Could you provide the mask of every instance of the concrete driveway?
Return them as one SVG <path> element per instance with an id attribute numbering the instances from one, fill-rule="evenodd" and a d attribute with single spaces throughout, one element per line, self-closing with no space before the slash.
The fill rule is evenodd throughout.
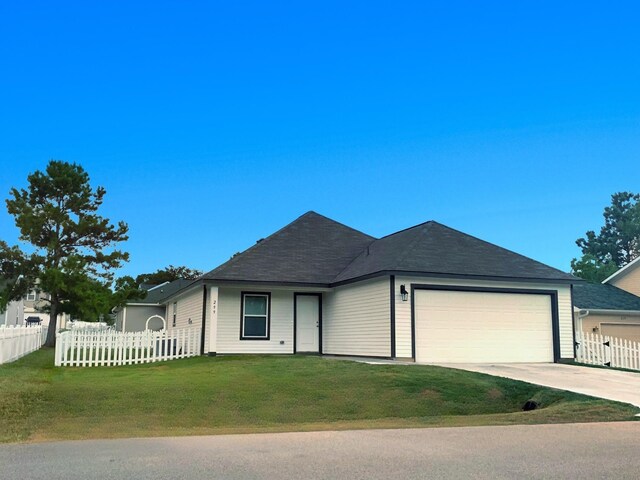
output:
<path id="1" fill-rule="evenodd" d="M 441 366 L 488 374 L 579 393 L 597 397 L 631 404 L 640 408 L 640 372 L 636 373 L 605 369 L 559 364 L 545 364 L 535 363 L 533 364 L 439 364 Z"/>

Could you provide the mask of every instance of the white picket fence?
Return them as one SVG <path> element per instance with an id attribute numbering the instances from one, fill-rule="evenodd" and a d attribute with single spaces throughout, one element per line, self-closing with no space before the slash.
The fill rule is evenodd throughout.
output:
<path id="1" fill-rule="evenodd" d="M 114 330 L 101 331 L 93 329 L 81 330 L 77 329 L 58 333 L 56 342 L 55 361 L 55 366 L 77 366 L 82 367 L 127 365 L 163 361 L 196 356 L 200 354 L 200 338 L 201 331 L 198 326 L 167 331 L 118 332 Z"/>
<path id="2" fill-rule="evenodd" d="M 594 333 L 576 331 L 576 361 L 581 363 L 606 366 L 629 369 L 640 370 L 640 342 L 634 342 L 629 340 L 613 337 L 605 336 Z"/>
<path id="3" fill-rule="evenodd" d="M 0 328 L 0 364 L 12 362 L 25 355 L 39 349 L 43 344 L 46 339 L 47 327 L 39 325 L 31 326 L 6 326 L 2 325 Z"/>

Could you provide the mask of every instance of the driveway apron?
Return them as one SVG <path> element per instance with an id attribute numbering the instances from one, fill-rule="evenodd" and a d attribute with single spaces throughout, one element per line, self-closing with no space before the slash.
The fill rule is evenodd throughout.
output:
<path id="1" fill-rule="evenodd" d="M 523 381 L 530 383 L 583 394 L 605 399 L 628 403 L 640 408 L 640 373 L 627 372 L 615 370 L 559 364 L 535 363 L 531 364 L 439 364 L 442 366 L 476 372 Z"/>

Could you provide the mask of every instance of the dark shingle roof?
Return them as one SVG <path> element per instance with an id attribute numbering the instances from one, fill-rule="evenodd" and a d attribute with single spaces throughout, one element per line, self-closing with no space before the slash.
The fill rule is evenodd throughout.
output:
<path id="1" fill-rule="evenodd" d="M 201 277 L 206 280 L 292 283 L 329 284 L 337 274 L 343 270 L 375 238 L 310 211 L 275 233 Z"/>
<path id="2" fill-rule="evenodd" d="M 343 271 L 335 277 L 334 282 L 341 282 L 384 271 L 393 272 L 409 272 L 431 274 L 513 278 L 537 280 L 579 281 L 571 275 L 521 255 L 450 228 L 433 221 L 430 221 L 382 238 L 372 243 Z"/>
<path id="3" fill-rule="evenodd" d="M 609 310 L 640 310 L 640 297 L 608 284 L 600 284 L 584 283 L 574 285 L 573 296 L 574 305 L 580 309 Z"/>
<path id="4" fill-rule="evenodd" d="M 131 303 L 142 303 L 155 304 L 160 303 L 167 298 L 191 284 L 197 280 L 178 279 L 147 291 L 147 294 L 145 298 L 141 300 L 133 302 Z"/>

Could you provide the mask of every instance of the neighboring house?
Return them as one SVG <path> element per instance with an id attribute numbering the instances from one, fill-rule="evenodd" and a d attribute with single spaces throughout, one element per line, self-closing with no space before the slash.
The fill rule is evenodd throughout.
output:
<path id="1" fill-rule="evenodd" d="M 557 362 L 574 358 L 571 284 L 581 281 L 568 274 L 523 256 L 432 221 L 377 239 L 313 212 L 308 212 L 280 230 L 208 273 L 157 302 L 165 306 L 168 330 L 195 324 L 202 330 L 202 354 L 279 354 L 312 353 L 404 359 L 422 362 Z"/>
<path id="2" fill-rule="evenodd" d="M 636 341 L 640 341 L 640 256 L 614 273 L 600 284 L 585 284 L 575 287 L 574 310 L 574 318 L 576 329 L 588 332 L 595 332 L 605 335 Z"/>
<path id="3" fill-rule="evenodd" d="M 0 325 L 25 325 L 29 318 L 31 323 L 35 323 L 36 317 L 42 325 L 49 325 L 50 315 L 41 311 L 46 306 L 49 295 L 32 289 L 24 298 L 9 303 L 5 312 L 0 312 Z M 60 314 L 58 318 L 57 328 L 64 328 L 70 317 L 66 314 Z"/>
<path id="4" fill-rule="evenodd" d="M 640 297 L 640 256 L 622 268 L 621 268 L 601 283 L 612 285 Z"/>
<path id="5" fill-rule="evenodd" d="M 24 303 L 23 299 L 18 301 L 12 301 L 8 303 L 6 309 L 2 312 L 0 312 L 0 325 L 11 326 L 19 325 L 23 325 L 25 320 L 24 309 Z"/>
<path id="6" fill-rule="evenodd" d="M 640 297 L 619 288 L 610 284 L 600 284 L 584 283 L 574 285 L 574 318 L 576 330 L 594 333 L 636 341 L 640 341 Z"/>
<path id="7" fill-rule="evenodd" d="M 116 308 L 114 312 L 116 316 L 115 321 L 115 327 L 117 331 L 135 332 L 147 330 L 161 330 L 167 328 L 167 321 L 172 321 L 175 317 L 174 308 L 173 304 L 166 305 L 163 303 L 165 299 L 194 282 L 194 280 L 180 279 L 154 286 L 150 285 L 141 285 L 147 292 L 145 298 L 131 302 L 122 307 Z"/>

